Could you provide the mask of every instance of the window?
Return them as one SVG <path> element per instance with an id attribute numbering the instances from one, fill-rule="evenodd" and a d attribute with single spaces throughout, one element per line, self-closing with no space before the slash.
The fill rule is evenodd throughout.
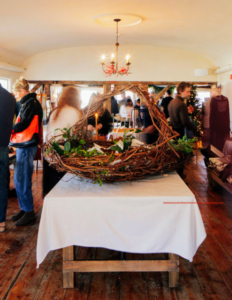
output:
<path id="1" fill-rule="evenodd" d="M 90 98 L 92 95 L 93 94 L 97 95 L 98 92 L 102 94 L 103 92 L 103 88 L 80 88 L 79 91 L 80 91 L 81 103 L 81 108 L 82 108 L 86 107 L 89 103 Z"/>
<path id="2" fill-rule="evenodd" d="M 10 92 L 10 79 L 6 78 L 1 78 L 0 76 L 0 82 L 1 86 Z"/>
<path id="3" fill-rule="evenodd" d="M 200 102 L 205 102 L 206 97 L 207 98 L 210 98 L 211 94 L 210 95 L 210 91 L 200 91 L 202 92 L 197 91 L 197 98 L 201 99 L 200 100 Z"/>
<path id="4" fill-rule="evenodd" d="M 103 88 L 101 87 L 82 87 L 78 86 L 77 89 L 79 90 L 81 102 L 81 108 L 82 108 L 86 107 L 89 103 L 90 98 L 92 94 L 97 94 L 98 93 L 102 94 L 103 92 Z M 52 85 L 51 88 L 51 102 L 57 104 L 59 98 L 62 92 L 63 88 L 61 85 Z"/>

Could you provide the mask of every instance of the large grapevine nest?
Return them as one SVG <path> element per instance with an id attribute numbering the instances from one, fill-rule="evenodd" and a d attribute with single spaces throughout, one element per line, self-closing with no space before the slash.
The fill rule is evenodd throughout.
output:
<path id="1" fill-rule="evenodd" d="M 142 145 L 138 147 L 130 147 L 125 151 L 120 153 L 110 150 L 104 153 L 86 157 L 75 152 L 68 156 L 60 154 L 53 146 L 55 140 L 57 144 L 57 137 L 53 137 L 48 140 L 44 146 L 44 156 L 47 161 L 59 171 L 71 173 L 78 176 L 101 182 L 129 181 L 134 180 L 166 171 L 176 170 L 182 166 L 189 157 L 181 149 L 175 150 L 169 141 L 178 137 L 178 133 L 174 132 L 167 122 L 165 117 L 150 96 L 146 88 L 142 85 L 128 85 L 126 86 L 116 86 L 112 92 L 98 96 L 98 100 L 91 103 L 85 110 L 84 117 L 75 124 L 72 128 L 71 134 L 75 141 L 76 145 L 82 144 L 84 139 L 85 143 L 83 146 L 85 150 L 92 148 L 94 143 L 104 147 L 109 147 L 114 145 L 113 141 L 108 141 L 96 140 L 94 137 L 90 138 L 86 136 L 87 119 L 103 106 L 105 101 L 111 97 L 120 94 L 125 91 L 129 90 L 136 93 L 145 101 L 154 125 L 159 134 L 157 141 L 151 145 Z M 65 138 L 61 135 L 59 142 L 63 146 L 65 142 Z M 169 87 L 168 85 L 164 90 L 157 95 L 158 99 Z"/>

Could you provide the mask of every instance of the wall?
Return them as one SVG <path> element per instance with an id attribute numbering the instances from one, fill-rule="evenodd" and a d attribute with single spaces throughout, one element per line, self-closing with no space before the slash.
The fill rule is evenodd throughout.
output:
<path id="1" fill-rule="evenodd" d="M 139 45 L 127 46 L 124 45 L 119 47 L 119 54 L 124 56 L 119 56 L 119 66 L 125 63 L 125 57 L 128 52 L 131 56 L 131 75 L 117 78 L 114 76 L 106 78 L 101 70 L 101 55 L 106 54 L 109 60 L 112 51 L 114 47 L 105 46 L 85 47 L 79 47 L 55 50 L 41 53 L 30 58 L 23 63 L 23 67 L 27 69 L 24 75 L 26 79 L 31 80 L 86 80 L 101 81 L 108 80 L 112 81 L 116 80 L 145 81 L 216 81 L 217 77 L 212 72 L 216 67 L 211 61 L 201 56 L 185 51 L 174 49 Z M 194 76 L 194 70 L 199 68 L 206 68 L 210 70 L 210 75 L 201 77 Z"/>
<path id="2" fill-rule="evenodd" d="M 12 92 L 12 88 L 14 83 L 15 83 L 16 79 L 17 79 L 21 76 L 22 76 L 19 72 L 15 72 L 9 71 L 2 69 L 0 69 L 0 77 L 5 78 L 9 78 L 11 82 L 10 92 Z"/>
<path id="3" fill-rule="evenodd" d="M 219 82 L 222 86 L 222 94 L 229 98 L 230 111 L 230 122 L 231 126 L 230 127 L 232 131 L 232 80 L 230 80 L 230 76 L 232 73 L 232 71 L 230 71 L 228 72 L 222 73 L 218 75 L 218 84 Z"/>

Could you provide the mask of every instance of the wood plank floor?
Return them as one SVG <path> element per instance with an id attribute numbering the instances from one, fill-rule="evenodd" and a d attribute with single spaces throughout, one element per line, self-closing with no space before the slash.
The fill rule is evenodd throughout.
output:
<path id="1" fill-rule="evenodd" d="M 201 154 L 194 158 L 186 165 L 185 172 L 187 176 L 185 180 L 197 199 L 207 232 L 207 238 L 199 248 L 192 263 L 184 259 L 180 258 L 180 287 L 175 289 L 168 287 L 168 273 L 89 273 L 75 274 L 75 289 L 62 289 L 62 254 L 60 250 L 49 253 L 39 269 L 36 269 L 36 246 L 39 221 L 43 202 L 42 195 L 42 173 L 33 173 L 33 193 L 37 220 L 35 224 L 26 227 L 16 228 L 10 220 L 11 216 L 18 211 L 18 205 L 16 197 L 9 199 L 7 218 L 7 231 L 0 235 L 0 299 L 35 299 L 39 300 L 70 299 L 90 300 L 97 299 L 128 299 L 132 300 L 137 299 L 141 300 L 150 299 L 184 299 L 214 299 L 227 300 L 232 299 L 232 195 L 222 189 L 211 191 L 208 187 L 206 171 Z M 77 247 L 75 256 L 81 259 L 120 259 L 122 253 L 105 249 Z M 128 259 L 143 259 L 165 258 L 165 254 L 144 255 L 140 254 L 127 254 Z M 13 181 L 11 177 L 11 184 L 13 188 Z"/>

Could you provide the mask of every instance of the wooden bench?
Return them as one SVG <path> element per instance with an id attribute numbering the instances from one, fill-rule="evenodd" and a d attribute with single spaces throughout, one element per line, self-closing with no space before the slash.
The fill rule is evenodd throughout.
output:
<path id="1" fill-rule="evenodd" d="M 208 181 L 210 189 L 214 189 L 219 186 L 218 185 L 223 187 L 224 188 L 230 193 L 232 194 L 232 185 L 226 182 L 223 182 L 219 177 L 220 173 L 215 170 L 211 169 L 212 168 L 207 167 L 207 173 Z M 224 155 L 223 153 L 211 145 L 210 150 L 214 153 L 219 157 L 223 157 Z"/>
<path id="2" fill-rule="evenodd" d="M 212 169 L 208 168 L 207 169 L 207 173 L 209 186 L 212 190 L 218 187 L 218 185 L 223 187 L 225 189 L 231 194 L 232 194 L 232 185 L 226 182 L 223 182 L 219 177 L 219 173 Z"/>

